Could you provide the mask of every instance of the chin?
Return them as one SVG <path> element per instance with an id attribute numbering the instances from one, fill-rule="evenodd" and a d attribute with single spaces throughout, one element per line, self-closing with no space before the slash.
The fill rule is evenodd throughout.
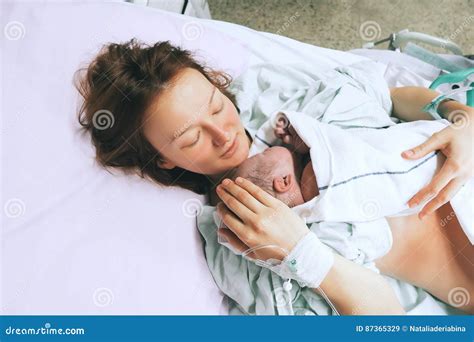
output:
<path id="1" fill-rule="evenodd" d="M 230 158 L 226 160 L 225 159 L 225 163 L 231 163 L 232 165 L 227 167 L 228 169 L 237 167 L 248 158 L 249 152 L 249 148 L 246 139 L 242 139 L 240 133 L 238 137 L 239 141 L 239 149 L 235 151 L 234 155 Z"/>
<path id="2" fill-rule="evenodd" d="M 237 164 L 236 166 L 240 165 L 243 162 L 247 159 L 248 159 L 249 152 L 249 148 L 246 146 L 241 146 L 239 150 L 235 152 L 234 156 L 233 156 L 235 161 L 236 159 Z"/>

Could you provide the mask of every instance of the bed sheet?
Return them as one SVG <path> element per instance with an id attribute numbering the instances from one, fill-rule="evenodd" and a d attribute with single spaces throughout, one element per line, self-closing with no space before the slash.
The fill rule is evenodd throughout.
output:
<path id="1" fill-rule="evenodd" d="M 263 61 L 318 63 L 329 67 L 356 62 L 367 57 L 313 46 L 272 34 L 257 32 L 241 26 L 217 21 L 195 19 L 150 8 L 119 2 L 100 3 L 22 2 L 2 2 L 0 18 L 7 38 L 1 41 L 2 90 L 0 99 L 2 112 L 1 161 L 2 236 L 1 265 L 1 314 L 227 314 L 225 298 L 213 281 L 205 262 L 200 238 L 196 228 L 194 211 L 199 210 L 206 198 L 182 189 L 160 187 L 139 177 L 104 171 L 94 161 L 94 151 L 87 138 L 78 134 L 76 116 L 80 100 L 72 84 L 73 73 L 93 57 L 104 43 L 125 41 L 135 37 L 149 43 L 165 40 L 194 51 L 198 58 L 211 67 L 223 70 L 235 77 L 249 66 Z"/>

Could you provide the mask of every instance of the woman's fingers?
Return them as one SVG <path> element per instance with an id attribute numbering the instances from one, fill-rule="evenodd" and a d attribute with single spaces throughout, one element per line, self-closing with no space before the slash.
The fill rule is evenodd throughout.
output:
<path id="1" fill-rule="evenodd" d="M 243 234 L 245 231 L 245 226 L 243 222 L 230 210 L 226 206 L 226 204 L 219 202 L 217 206 L 217 212 L 219 216 L 223 222 L 230 230 L 234 232 L 239 239 L 243 241 Z"/>
<path id="2" fill-rule="evenodd" d="M 240 220 L 238 217 L 227 208 L 224 203 L 220 202 L 217 206 L 217 211 L 222 220 L 228 229 L 224 228 L 219 228 L 218 233 L 222 236 L 226 237 L 230 244 L 235 248 L 241 253 L 246 250 L 250 248 L 247 243 L 251 242 L 252 236 L 254 236 L 250 231 L 251 228 Z M 247 255 L 248 256 L 254 258 L 257 256 L 253 252 Z"/>
<path id="3" fill-rule="evenodd" d="M 281 202 L 256 185 L 250 181 L 242 177 L 237 177 L 235 184 L 245 191 L 258 201 L 265 206 L 269 207 L 276 208 Z"/>
<path id="4" fill-rule="evenodd" d="M 418 159 L 436 150 L 444 148 L 446 142 L 444 136 L 443 130 L 436 133 L 431 136 L 428 140 L 421 144 L 409 150 L 402 152 L 402 157 L 409 159 Z"/>
<path id="5" fill-rule="evenodd" d="M 425 201 L 438 194 L 455 176 L 455 171 L 449 159 L 446 160 L 441 169 L 433 178 L 430 183 L 413 196 L 409 201 L 408 204 L 410 208 L 416 206 L 421 203 Z"/>
<path id="6" fill-rule="evenodd" d="M 257 212 L 262 209 L 262 204 L 258 200 L 253 197 L 246 191 L 240 187 L 236 185 L 233 181 L 229 179 L 225 179 L 217 188 L 217 194 L 233 212 L 239 216 L 243 221 L 247 221 L 252 219 L 252 214 Z"/>
<path id="7" fill-rule="evenodd" d="M 240 193 L 237 193 L 237 191 L 228 185 L 223 185 L 229 180 L 225 180 L 222 184 L 218 185 L 216 189 L 216 193 L 229 209 L 235 214 L 243 221 L 247 221 L 252 219 L 252 212 L 253 208 L 257 206 L 258 202 L 254 199 L 253 200 L 247 197 Z"/>
<path id="8" fill-rule="evenodd" d="M 459 190 L 463 185 L 464 181 L 459 178 L 451 180 L 447 186 L 442 189 L 436 197 L 427 204 L 426 204 L 422 210 L 419 214 L 419 218 L 421 219 L 425 216 L 433 212 L 450 200 Z"/>

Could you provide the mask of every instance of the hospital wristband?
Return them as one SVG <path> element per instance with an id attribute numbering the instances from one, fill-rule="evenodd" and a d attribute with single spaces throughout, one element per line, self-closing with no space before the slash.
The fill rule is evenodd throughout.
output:
<path id="1" fill-rule="evenodd" d="M 279 265 L 269 268 L 283 278 L 293 279 L 297 281 L 301 287 L 318 288 L 329 272 L 333 265 L 334 261 L 334 256 L 332 250 L 321 242 L 313 232 L 309 231 L 296 245 L 290 253 Z"/>
<path id="2" fill-rule="evenodd" d="M 441 115 L 438 112 L 438 108 L 441 103 L 449 101 L 455 101 L 455 99 L 450 98 L 443 94 L 441 94 L 433 99 L 433 100 L 422 108 L 422 111 L 428 113 L 436 120 L 438 120 L 443 119 Z"/>

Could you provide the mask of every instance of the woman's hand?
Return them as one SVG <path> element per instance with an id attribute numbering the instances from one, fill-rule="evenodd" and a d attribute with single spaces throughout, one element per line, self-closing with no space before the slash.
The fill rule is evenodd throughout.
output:
<path id="1" fill-rule="evenodd" d="M 217 188 L 217 195 L 222 199 L 223 203 L 219 203 L 217 210 L 224 223 L 230 229 L 219 229 L 219 234 L 226 239 L 237 250 L 241 252 L 254 247 L 265 245 L 274 245 L 278 248 L 261 248 L 248 256 L 262 260 L 274 259 L 281 260 L 285 258 L 297 243 L 309 230 L 303 220 L 286 205 L 246 179 L 238 177 L 235 183 L 227 178 Z"/>
<path id="2" fill-rule="evenodd" d="M 410 207 L 416 206 L 434 196 L 432 200 L 426 204 L 419 214 L 421 218 L 434 211 L 450 200 L 473 174 L 474 160 L 473 152 L 474 134 L 474 109 L 456 101 L 447 101 L 439 104 L 438 109 L 439 114 L 454 124 L 435 134 L 424 143 L 408 151 L 403 152 L 402 156 L 408 159 L 418 159 L 436 150 L 440 150 L 447 158 L 442 168 L 429 184 L 412 197 L 408 203 Z M 405 121 L 422 120 L 433 120 L 429 114 L 423 111 L 424 106 L 440 94 L 435 91 L 421 87 L 390 88 L 391 99 L 393 104 L 393 115 Z"/>
<path id="3" fill-rule="evenodd" d="M 402 153 L 403 157 L 409 159 L 418 159 L 436 150 L 440 150 L 447 158 L 441 169 L 433 178 L 431 182 L 411 198 L 408 203 L 410 207 L 416 206 L 434 196 L 434 198 L 425 205 L 419 215 L 420 219 L 433 212 L 451 199 L 468 180 L 473 177 L 474 163 L 473 147 L 474 141 L 474 111 L 467 110 L 450 111 L 450 118 L 453 123 L 452 125 L 434 134 L 424 143 L 408 151 Z"/>
<path id="4" fill-rule="evenodd" d="M 217 193 L 224 203 L 218 203 L 218 212 L 229 229 L 219 229 L 219 233 L 236 249 L 243 252 L 249 248 L 270 244 L 275 245 L 281 248 L 266 248 L 255 251 L 250 257 L 262 260 L 274 259 L 283 260 L 300 240 L 304 241 L 311 234 L 303 221 L 286 205 L 246 179 L 238 177 L 235 183 L 229 180 L 225 180 L 217 187 Z M 389 284 L 379 275 L 341 257 L 336 254 L 332 268 L 318 275 L 318 268 L 322 263 L 318 262 L 306 270 L 305 274 L 311 278 L 318 277 L 321 282 L 320 287 L 325 293 L 341 314 L 400 314 L 404 312 Z M 316 253 L 313 257 L 308 255 L 309 259 L 317 260 L 321 254 Z M 319 294 L 319 289 L 313 288 L 315 292 Z"/>

